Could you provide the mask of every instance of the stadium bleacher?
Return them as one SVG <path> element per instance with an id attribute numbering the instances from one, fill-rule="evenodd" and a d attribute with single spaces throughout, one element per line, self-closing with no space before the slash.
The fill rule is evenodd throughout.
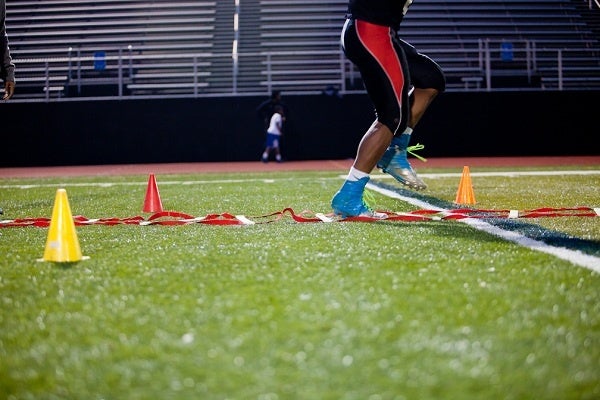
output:
<path id="1" fill-rule="evenodd" d="M 344 91 L 361 90 L 360 77 L 340 51 L 339 36 L 346 10 L 347 0 L 253 0 L 239 3 L 195 0 L 170 1 L 102 0 L 11 0 L 7 5 L 7 27 L 12 55 L 17 67 L 18 90 L 14 99 L 119 96 L 195 96 L 269 92 L 273 87 L 290 92 L 318 92 L 328 88 Z M 588 2 L 576 0 L 419 0 L 412 5 L 401 28 L 401 36 L 440 63 L 448 76 L 448 90 L 493 90 L 498 89 L 583 90 L 600 89 L 600 9 L 589 9 Z"/>

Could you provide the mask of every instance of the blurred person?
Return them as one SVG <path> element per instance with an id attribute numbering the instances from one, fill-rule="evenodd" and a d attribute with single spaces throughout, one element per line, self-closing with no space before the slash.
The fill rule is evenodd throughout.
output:
<path id="1" fill-rule="evenodd" d="M 0 59 L 2 63 L 0 66 L 0 77 L 4 82 L 4 93 L 3 100 L 8 100 L 13 96 L 15 88 L 15 78 L 14 73 L 15 67 L 12 61 L 9 48 L 8 37 L 6 33 L 6 26 L 5 22 L 6 18 L 6 4 L 5 0 L 0 0 Z"/>
<path id="2" fill-rule="evenodd" d="M 15 84 L 14 73 L 14 65 L 9 51 L 8 40 L 6 33 L 5 21 L 6 17 L 6 9 L 5 0 L 0 0 L 0 58 L 3 62 L 0 66 L 0 78 L 2 78 L 5 83 L 5 92 L 2 98 L 4 100 L 10 99 L 14 93 Z M 4 213 L 2 208 L 0 208 L 0 216 Z"/>
<path id="3" fill-rule="evenodd" d="M 275 152 L 275 159 L 278 163 L 282 162 L 280 147 L 280 140 L 283 134 L 283 125 L 285 120 L 285 116 L 283 106 L 279 105 L 274 105 L 274 111 L 270 119 L 269 127 L 267 128 L 265 149 L 264 150 L 261 159 L 263 163 L 268 163 L 271 152 Z"/>
<path id="4" fill-rule="evenodd" d="M 283 107 L 283 111 L 287 114 L 287 107 L 283 102 L 281 92 L 278 90 L 273 90 L 270 97 L 261 103 L 259 105 L 256 109 L 256 114 L 263 122 L 265 131 L 269 126 L 271 117 L 275 111 L 275 107 L 279 105 Z"/>
<path id="5" fill-rule="evenodd" d="M 403 184 L 418 190 L 427 188 L 425 184 L 416 174 L 407 159 L 408 146 L 413 130 L 434 98 L 445 89 L 445 78 L 442 70 L 433 60 L 421 54 L 411 45 L 398 37 L 398 30 L 412 0 L 349 0 L 348 13 L 341 35 L 342 48 L 346 56 L 357 66 L 368 94 L 374 106 L 376 118 L 359 143 L 355 160 L 343 185 L 334 196 L 331 203 L 334 213 L 343 217 L 366 216 L 384 218 L 385 214 L 375 212 L 363 200 L 364 191 L 372 170 L 377 166 Z"/>

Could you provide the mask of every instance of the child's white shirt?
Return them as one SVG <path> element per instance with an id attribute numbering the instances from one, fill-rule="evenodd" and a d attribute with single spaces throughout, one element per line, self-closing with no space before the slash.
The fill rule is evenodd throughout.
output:
<path id="1" fill-rule="evenodd" d="M 278 113 L 274 113 L 271 118 L 269 127 L 267 131 L 268 133 L 276 135 L 281 135 L 282 133 L 282 128 L 283 120 L 282 115 Z"/>

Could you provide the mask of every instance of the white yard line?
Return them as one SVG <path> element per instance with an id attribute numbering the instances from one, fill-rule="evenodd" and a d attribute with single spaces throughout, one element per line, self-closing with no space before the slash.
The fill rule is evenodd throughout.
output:
<path id="1" fill-rule="evenodd" d="M 571 170 L 567 171 L 531 171 L 515 172 L 511 171 L 499 172 L 470 172 L 471 176 L 479 177 L 500 176 L 508 177 L 529 176 L 584 175 L 600 175 L 600 170 Z M 272 183 L 278 179 L 263 179 L 259 178 L 245 179 L 231 179 L 179 181 L 164 181 L 157 178 L 157 182 L 159 185 L 189 185 L 219 183 L 234 183 L 255 182 Z M 75 182 L 65 183 L 64 186 L 79 187 L 100 187 L 123 186 L 136 186 L 147 185 L 147 180 L 132 182 Z M 0 185 L 0 187 L 5 189 L 14 188 L 29 189 L 47 187 L 57 187 L 63 183 L 50 183 L 48 184 L 8 184 Z M 462 173 L 424 173 L 418 175 L 424 178 L 433 179 L 452 177 L 461 177 Z M 374 173 L 371 178 L 378 179 L 394 179 L 389 174 L 380 174 Z M 282 178 L 286 180 L 297 180 L 297 178 Z M 338 177 L 346 178 L 345 174 Z"/>
<path id="2" fill-rule="evenodd" d="M 571 170 L 567 171 L 524 171 L 516 172 L 512 171 L 496 172 L 470 172 L 470 176 L 481 177 L 508 177 L 531 176 L 553 176 L 576 175 L 600 175 L 600 170 Z M 419 173 L 419 176 L 424 178 L 433 179 L 452 177 L 462 177 L 462 172 L 460 173 Z M 379 179 L 394 179 L 390 174 L 373 174 L 372 177 Z"/>
<path id="3" fill-rule="evenodd" d="M 550 254 L 579 266 L 589 269 L 600 274 L 600 258 L 590 255 L 588 255 L 576 250 L 572 250 L 561 247 L 551 246 L 543 242 L 529 238 L 519 233 L 502 229 L 488 223 L 479 219 L 468 218 L 457 220 L 477 229 L 516 243 L 530 249 Z M 410 197 L 404 196 L 398 193 L 369 183 L 366 188 L 389 197 L 403 201 L 423 209 L 428 209 L 440 211 L 450 211 L 447 209 L 439 208 L 427 202 Z"/>
<path id="4" fill-rule="evenodd" d="M 124 186 L 145 186 L 149 183 L 145 179 L 144 181 L 128 182 L 72 182 L 66 183 L 62 182 L 45 184 L 14 184 L 0 185 L 0 188 L 8 189 L 10 188 L 27 189 L 42 188 L 47 187 L 54 188 L 62 186 L 77 187 L 101 187 Z M 273 183 L 274 179 L 261 179 L 257 178 L 249 179 L 231 179 L 209 180 L 201 180 L 189 181 L 185 180 L 177 181 L 162 181 L 157 178 L 157 186 L 168 185 L 191 185 L 223 183 L 243 183 L 254 182 Z M 294 180 L 290 178 L 289 180 Z"/>

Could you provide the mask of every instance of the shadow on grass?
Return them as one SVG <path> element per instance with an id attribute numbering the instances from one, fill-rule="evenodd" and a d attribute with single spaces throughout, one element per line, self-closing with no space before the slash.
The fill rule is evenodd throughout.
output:
<path id="1" fill-rule="evenodd" d="M 500 218 L 481 218 L 481 220 L 491 225 L 503 230 L 518 233 L 528 238 L 542 242 L 550 246 L 566 248 L 566 249 L 579 251 L 586 254 L 596 256 L 600 256 L 600 241 L 583 239 L 571 236 L 563 232 L 553 230 L 531 223 L 517 220 Z M 376 185 L 391 191 L 395 192 L 404 197 L 411 198 L 428 204 L 434 207 L 449 210 L 456 209 L 457 205 L 453 203 L 406 189 L 379 182 Z M 445 236 L 457 236 L 459 233 L 455 224 L 450 221 L 444 221 L 442 222 L 428 222 L 424 224 L 437 224 L 440 229 L 446 231 Z M 489 240 L 496 240 L 500 241 L 504 239 L 489 234 Z M 476 208 L 461 205 L 460 208 L 476 210 Z M 464 231 L 465 235 L 469 231 Z"/>

